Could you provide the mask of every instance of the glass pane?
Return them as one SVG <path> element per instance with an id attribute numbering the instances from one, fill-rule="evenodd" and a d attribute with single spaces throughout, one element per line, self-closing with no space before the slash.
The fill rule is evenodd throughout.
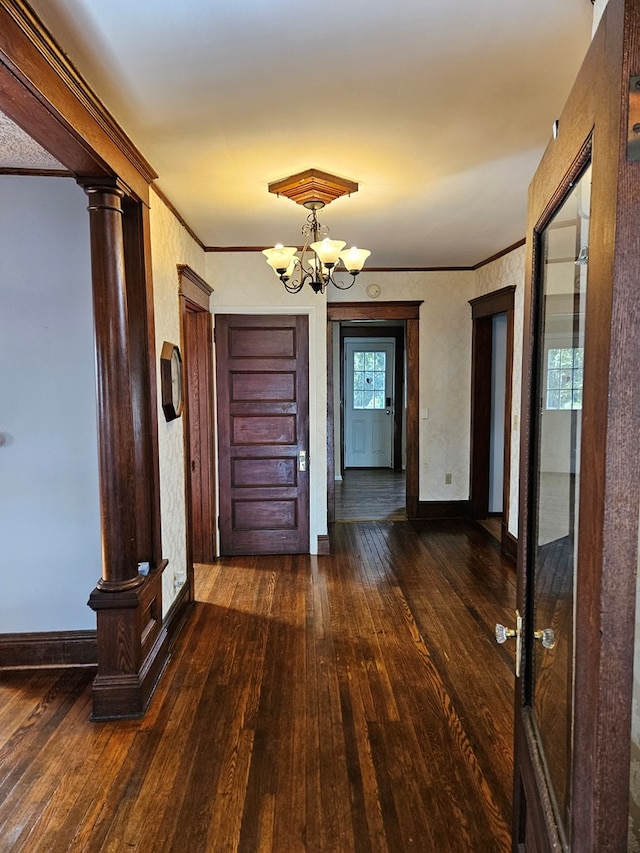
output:
<path id="1" fill-rule="evenodd" d="M 568 830 L 570 806 L 569 784 L 573 734 L 574 592 L 576 572 L 582 391 L 582 348 L 584 344 L 584 315 L 587 284 L 587 264 L 575 262 L 582 248 L 587 246 L 590 190 L 590 172 L 588 168 L 540 236 L 542 265 L 540 269 L 538 322 L 539 358 L 537 373 L 539 413 L 534 432 L 535 452 L 534 500 L 532 510 L 532 536 L 533 624 L 527 628 L 538 633 L 533 645 L 531 700 L 541 748 L 548 772 L 551 796 L 557 809 L 559 822 Z M 551 629 L 553 634 L 541 634 L 546 629 Z"/>
<path id="2" fill-rule="evenodd" d="M 354 352 L 354 371 L 360 371 L 364 369 L 364 352 Z"/>

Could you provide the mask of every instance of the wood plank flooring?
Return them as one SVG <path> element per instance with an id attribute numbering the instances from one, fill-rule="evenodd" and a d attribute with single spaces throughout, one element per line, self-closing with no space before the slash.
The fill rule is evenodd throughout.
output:
<path id="1" fill-rule="evenodd" d="M 419 851 L 423 853 L 504 853 L 509 850 L 512 771 L 513 650 L 494 644 L 494 622 L 508 622 L 515 605 L 515 575 L 493 542 L 477 525 L 438 521 L 417 529 L 408 523 L 335 524 L 330 557 L 232 557 L 197 569 L 197 601 L 144 720 L 116 723 L 89 723 L 91 670 L 0 673 L 0 851 L 188 851 L 274 851 L 280 853 L 299 851 Z"/>
<path id="2" fill-rule="evenodd" d="M 406 481 L 405 472 L 386 468 L 345 469 L 342 480 L 335 483 L 336 521 L 406 520 Z"/>

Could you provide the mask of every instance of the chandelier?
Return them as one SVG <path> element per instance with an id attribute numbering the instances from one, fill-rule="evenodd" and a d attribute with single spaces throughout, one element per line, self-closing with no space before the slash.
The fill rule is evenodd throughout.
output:
<path id="1" fill-rule="evenodd" d="M 280 279 L 289 293 L 299 293 L 307 282 L 316 293 L 324 293 L 329 283 L 342 290 L 352 287 L 371 251 L 353 246 L 345 251 L 345 241 L 329 239 L 328 228 L 318 221 L 316 213 L 332 200 L 348 193 L 357 192 L 358 184 L 317 170 L 311 169 L 269 185 L 269 191 L 279 195 L 284 195 L 302 205 L 310 212 L 302 229 L 304 246 L 298 255 L 298 247 L 279 244 L 272 248 L 263 250 L 268 264 Z M 351 281 L 344 283 L 335 277 L 336 270 L 343 269 L 352 276 Z"/>

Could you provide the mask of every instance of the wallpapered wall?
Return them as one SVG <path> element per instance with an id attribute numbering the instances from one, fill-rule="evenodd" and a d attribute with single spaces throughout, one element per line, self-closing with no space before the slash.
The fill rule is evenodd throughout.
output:
<path id="1" fill-rule="evenodd" d="M 151 192 L 150 226 L 153 276 L 156 344 L 156 365 L 165 340 L 180 346 L 180 313 L 177 264 L 186 264 L 203 277 L 204 253 L 157 195 Z M 167 422 L 162 411 L 158 372 L 158 433 L 163 557 L 170 561 L 163 577 L 163 617 L 167 612 L 186 578 L 186 519 L 183 433 L 184 419 L 180 418 Z"/>

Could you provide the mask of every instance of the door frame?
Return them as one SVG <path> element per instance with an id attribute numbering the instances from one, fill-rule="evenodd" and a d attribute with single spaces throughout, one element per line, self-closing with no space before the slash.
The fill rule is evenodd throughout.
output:
<path id="1" fill-rule="evenodd" d="M 575 697 L 588 697 L 588 702 L 574 702 L 570 849 L 608 851 L 626 849 L 629 793 L 630 733 L 633 680 L 636 580 L 638 561 L 638 508 L 640 504 L 640 451 L 637 425 L 640 420 L 640 395 L 636 392 L 640 358 L 637 311 L 640 268 L 640 161 L 627 159 L 627 129 L 639 120 L 630 115 L 629 80 L 640 70 L 640 8 L 631 0 L 610 0 L 559 122 L 559 136 L 551 141 L 530 187 L 527 235 L 523 372 L 520 521 L 523 534 L 530 528 L 534 482 L 530 472 L 531 443 L 537 408 L 533 393 L 537 304 L 534 278 L 539 249 L 537 237 L 587 160 L 586 141 L 591 140 L 593 169 L 587 302 L 581 469 L 588 481 L 579 497 L 578 567 L 575 597 Z M 562 849 L 555 822 L 531 720 L 526 717 L 530 672 L 532 602 L 528 569 L 533 544 L 527 535 L 520 535 L 517 604 L 526 621 L 524 677 L 515 680 L 516 720 L 514 807 L 514 851 L 526 827 L 540 843 L 539 850 Z"/>
<path id="2" fill-rule="evenodd" d="M 406 512 L 409 519 L 418 518 L 419 487 L 419 317 L 422 300 L 378 303 L 374 305 L 368 302 L 343 302 L 327 304 L 327 514 L 329 523 L 335 522 L 335 464 L 333 348 L 333 323 L 344 320 L 404 320 L 406 329 L 405 347 L 407 371 L 406 384 L 407 404 L 406 419 Z"/>
<path id="3" fill-rule="evenodd" d="M 213 288 L 187 265 L 178 264 L 181 324 L 181 337 L 185 386 L 184 430 L 185 490 L 187 537 L 187 570 L 191 601 L 194 600 L 193 579 L 193 563 L 201 561 L 202 554 L 195 549 L 193 508 L 194 498 L 210 506 L 210 528 L 208 532 L 211 540 L 210 560 L 216 556 L 217 534 L 215 427 L 213 400 L 213 329 L 209 301 Z M 207 495 L 194 495 L 195 486 L 191 475 L 196 461 L 192 452 L 194 446 L 198 447 L 197 453 L 201 476 L 197 481 L 202 485 L 203 481 L 207 482 Z M 204 322 L 205 334 L 194 332 L 191 322 L 195 315 L 207 315 Z"/>
<path id="4" fill-rule="evenodd" d="M 504 427 L 503 492 L 501 534 L 501 544 L 503 551 L 515 559 L 517 546 L 508 530 L 510 503 L 511 437 L 512 393 L 515 284 L 469 300 L 472 313 L 472 354 L 470 504 L 471 517 L 475 519 L 487 518 L 488 512 L 490 465 L 491 401 L 491 370 L 493 343 L 492 321 L 494 316 L 506 313 L 507 323 Z"/>

